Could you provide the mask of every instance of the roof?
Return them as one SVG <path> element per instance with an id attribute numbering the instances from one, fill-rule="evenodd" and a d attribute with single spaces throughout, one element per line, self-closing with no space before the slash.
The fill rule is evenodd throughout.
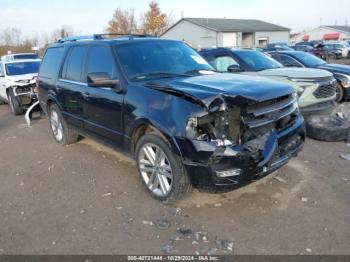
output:
<path id="1" fill-rule="evenodd" d="M 350 26 L 344 25 L 340 26 L 334 25 L 325 25 L 327 26 L 323 26 L 321 27 L 325 27 L 333 29 L 338 31 L 342 31 L 345 32 L 350 33 Z"/>
<path id="2" fill-rule="evenodd" d="M 168 29 L 165 33 L 178 24 L 183 21 L 187 21 L 194 24 L 201 26 L 214 31 L 221 32 L 248 32 L 271 31 L 290 31 L 291 29 L 270 23 L 259 20 L 247 19 L 237 19 L 215 18 L 181 18 L 178 22 Z"/>

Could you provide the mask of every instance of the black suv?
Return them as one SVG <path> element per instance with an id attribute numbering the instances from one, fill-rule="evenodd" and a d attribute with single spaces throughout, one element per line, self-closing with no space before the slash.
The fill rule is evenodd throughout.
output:
<path id="1" fill-rule="evenodd" d="M 193 185 L 198 188 L 221 189 L 228 190 L 266 175 L 284 164 L 302 148 L 305 136 L 303 118 L 299 113 L 295 95 L 291 86 L 259 78 L 229 74 L 215 73 L 210 65 L 197 53 L 184 42 L 129 35 L 112 39 L 103 35 L 94 35 L 89 38 L 85 37 L 64 39 L 50 46 L 45 53 L 38 77 L 38 94 L 42 109 L 47 113 L 53 134 L 58 143 L 65 145 L 77 141 L 79 135 L 91 137 L 123 150 L 135 158 L 140 176 L 145 186 L 152 196 L 162 201 L 169 202 L 177 199 Z"/>

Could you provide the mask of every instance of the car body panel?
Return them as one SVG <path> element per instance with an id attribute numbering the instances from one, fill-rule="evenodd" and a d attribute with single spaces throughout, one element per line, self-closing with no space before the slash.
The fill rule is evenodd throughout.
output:
<path id="1" fill-rule="evenodd" d="M 78 133 L 104 141 L 133 156 L 138 131 L 146 127 L 151 127 L 160 133 L 174 153 L 180 157 L 193 183 L 198 186 L 222 187 L 233 186 L 256 179 L 257 172 L 266 175 L 285 163 L 299 152 L 302 148 L 305 137 L 304 122 L 303 118 L 299 113 L 293 92 L 293 88 L 289 85 L 258 77 L 215 73 L 217 74 L 154 79 L 145 81 L 132 81 L 124 74 L 123 65 L 117 61 L 118 79 L 118 89 L 101 87 L 97 88 L 92 88 L 83 83 L 63 83 L 59 76 L 69 48 L 76 45 L 91 45 L 96 42 L 113 47 L 118 44 L 139 43 L 144 43 L 148 41 L 173 41 L 157 39 L 129 39 L 123 40 L 106 40 L 77 43 L 56 44 L 51 47 L 63 46 L 64 50 L 62 57 L 58 62 L 59 68 L 52 78 L 46 78 L 39 75 L 38 83 L 39 87 L 39 102 L 46 113 L 50 103 L 57 103 L 65 118 Z M 266 102 L 271 103 L 277 99 L 283 101 L 292 99 L 293 104 L 288 104 L 288 114 L 282 116 L 279 111 L 268 119 L 272 126 L 276 121 L 276 130 L 263 130 L 264 134 L 256 138 L 261 147 L 252 149 L 255 153 L 259 151 L 259 157 L 252 161 L 253 152 L 248 151 L 248 145 L 228 143 L 222 138 L 208 141 L 202 141 L 190 136 L 189 132 L 196 127 L 193 121 L 211 121 L 212 117 L 214 122 L 225 119 L 224 115 L 236 110 L 240 111 Z M 218 178 L 215 170 L 222 170 L 233 166 L 240 167 L 244 170 L 239 179 Z M 285 143 L 282 147 L 285 151 L 278 152 L 283 161 L 277 163 L 273 156 L 279 145 Z M 237 119 L 226 122 L 234 128 L 240 129 L 241 121 L 239 115 Z M 283 129 L 277 131 L 277 123 L 283 116 L 288 118 Z M 234 121 L 238 121 L 240 125 L 234 126 Z M 271 165 L 276 162 L 275 166 Z"/>

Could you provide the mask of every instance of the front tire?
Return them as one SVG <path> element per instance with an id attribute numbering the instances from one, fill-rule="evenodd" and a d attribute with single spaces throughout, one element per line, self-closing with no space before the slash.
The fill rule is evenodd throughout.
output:
<path id="1" fill-rule="evenodd" d="M 10 88 L 8 92 L 8 98 L 9 104 L 11 111 L 14 115 L 19 115 L 23 114 L 24 111 L 15 95 L 12 88 Z"/>
<path id="2" fill-rule="evenodd" d="M 339 103 L 340 102 L 343 100 L 344 92 L 344 90 L 341 84 L 337 83 L 336 90 L 336 95 L 335 102 Z"/>
<path id="3" fill-rule="evenodd" d="M 75 133 L 67 123 L 63 117 L 57 105 L 56 104 L 52 104 L 49 108 L 49 121 L 51 130 L 55 139 L 59 144 L 64 145 L 68 145 L 73 143 L 77 141 L 79 137 L 77 133 Z"/>
<path id="4" fill-rule="evenodd" d="M 190 182 L 186 171 L 180 158 L 176 155 L 165 141 L 159 136 L 155 134 L 146 134 L 138 142 L 136 148 L 135 157 L 139 174 L 146 189 L 154 198 L 165 203 L 172 203 L 180 199 L 183 195 L 189 191 L 190 187 Z"/>

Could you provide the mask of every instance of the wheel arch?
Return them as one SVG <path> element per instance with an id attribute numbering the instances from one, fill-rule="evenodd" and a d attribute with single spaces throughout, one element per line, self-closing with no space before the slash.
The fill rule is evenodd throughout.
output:
<path id="1" fill-rule="evenodd" d="M 172 135 L 167 132 L 163 131 L 163 129 L 155 123 L 152 122 L 144 119 L 144 120 L 139 121 L 139 122 L 133 129 L 131 135 L 131 154 L 134 156 L 137 143 L 140 139 L 140 138 L 146 134 L 155 134 L 161 137 L 178 156 L 182 157 L 182 155 L 178 145 L 173 135 Z"/>

